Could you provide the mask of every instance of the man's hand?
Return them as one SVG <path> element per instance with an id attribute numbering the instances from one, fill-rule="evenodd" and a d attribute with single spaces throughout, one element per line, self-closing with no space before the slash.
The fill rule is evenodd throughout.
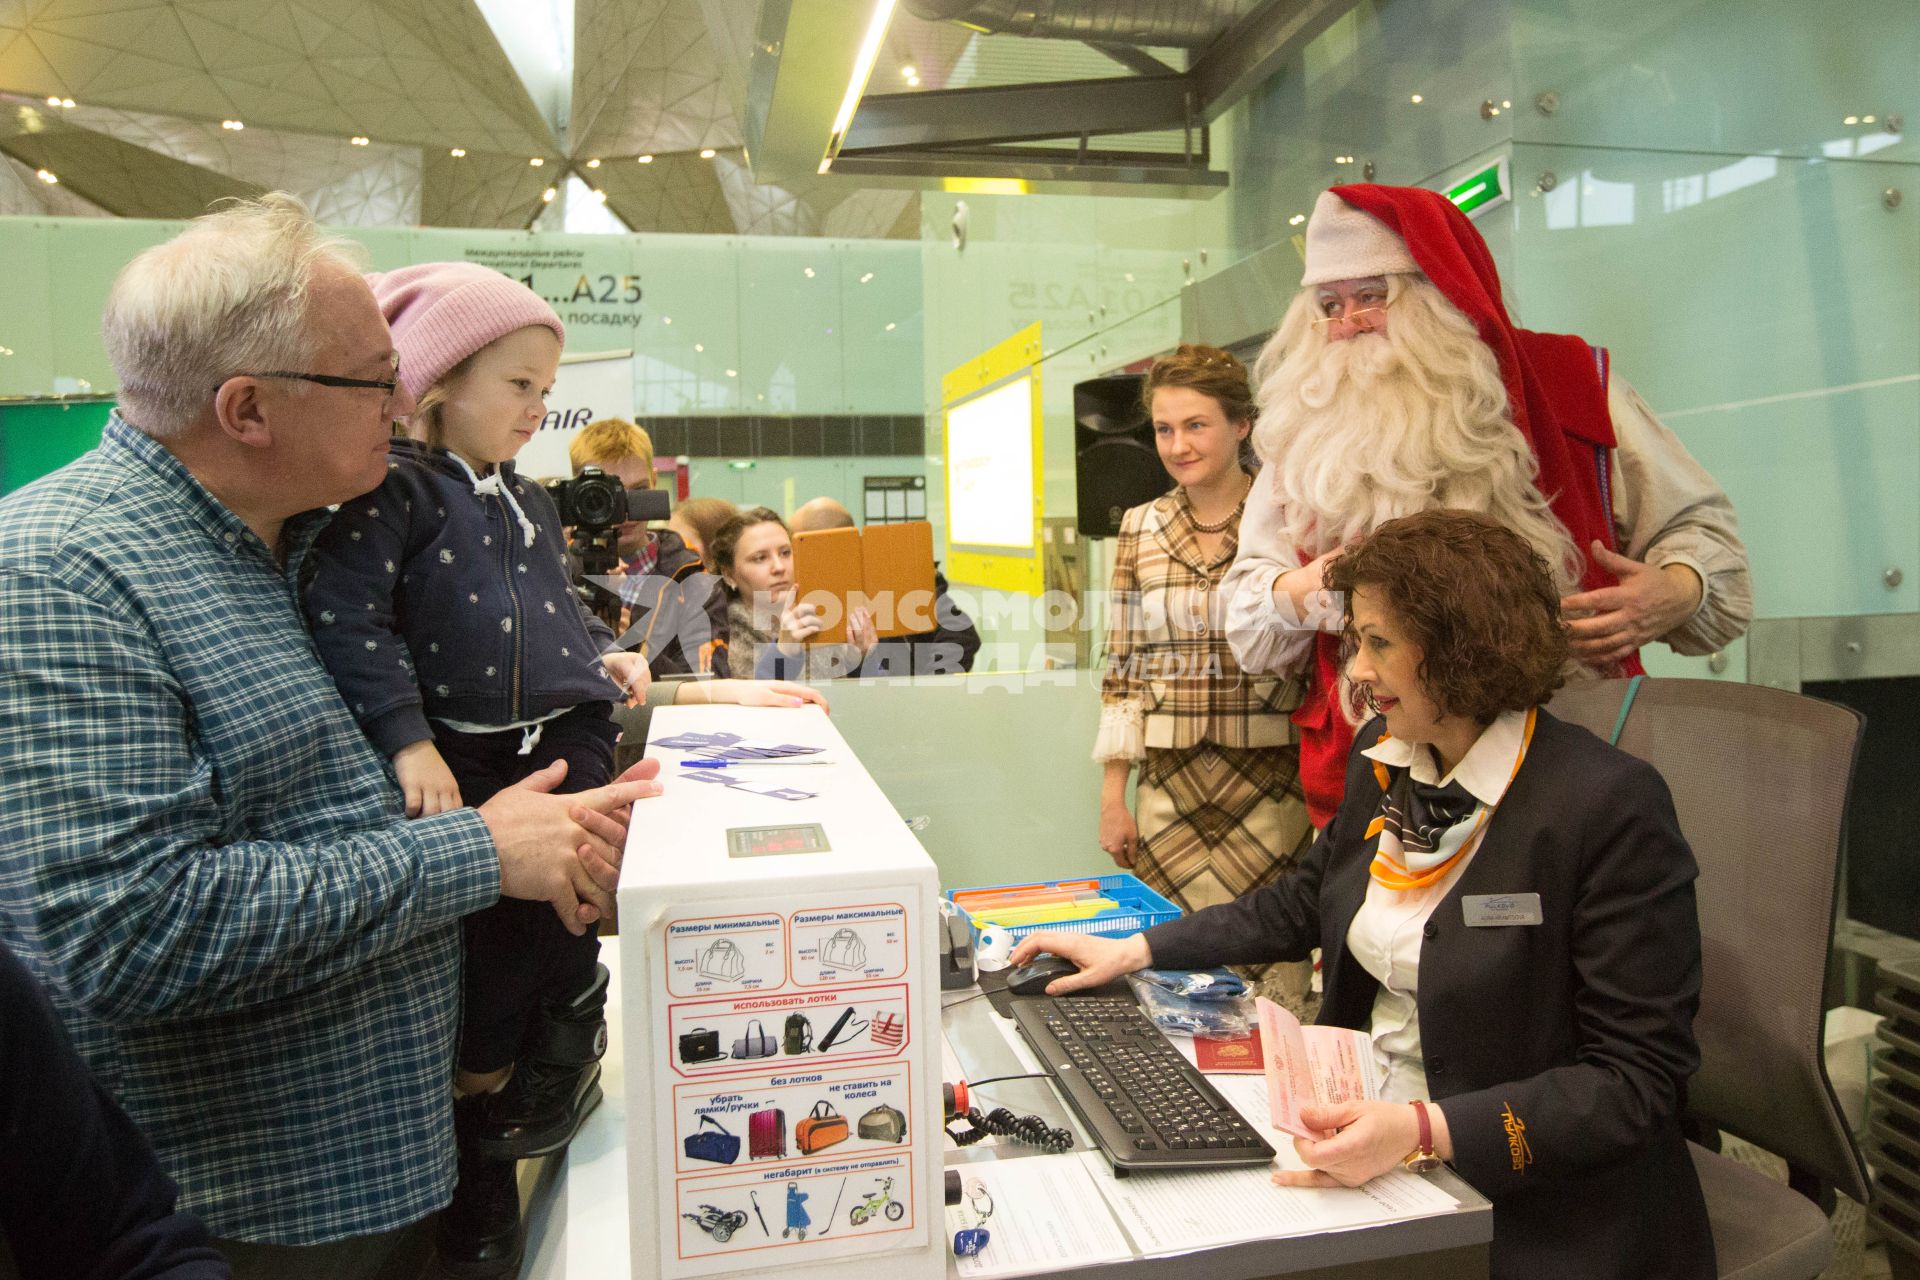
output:
<path id="1" fill-rule="evenodd" d="M 570 932 L 579 935 L 612 910 L 632 802 L 661 794 L 658 760 L 643 760 L 607 786 L 570 795 L 550 795 L 565 777 L 566 763 L 562 760 L 499 792 L 477 810 L 491 833 L 500 859 L 501 896 L 550 902 Z"/>
<path id="2" fill-rule="evenodd" d="M 1100 986 L 1152 964 L 1150 949 L 1142 933 L 1120 939 L 1056 932 L 1040 932 L 1023 939 L 1010 953 L 1010 962 L 1015 965 L 1024 964 L 1043 952 L 1063 957 L 1081 968 L 1079 973 L 1054 980 L 1046 989 L 1047 995 L 1064 995 L 1076 990 Z"/>
<path id="3" fill-rule="evenodd" d="M 432 741 L 428 739 L 408 744 L 393 755 L 392 763 L 405 796 L 405 814 L 410 818 L 434 815 L 463 807 L 457 782 Z"/>
<path id="4" fill-rule="evenodd" d="M 1591 547 L 1594 562 L 1620 579 L 1616 586 L 1568 595 L 1560 603 L 1567 620 L 1572 656 L 1587 666 L 1605 670 L 1626 659 L 1639 648 L 1668 634 L 1692 616 L 1702 600 L 1704 585 L 1692 568 L 1676 562 L 1659 568 L 1613 553 L 1596 540 Z"/>
<path id="5" fill-rule="evenodd" d="M 1307 628 L 1326 631 L 1339 631 L 1344 624 L 1344 610 L 1325 586 L 1325 572 L 1327 565 L 1344 551 L 1346 547 L 1336 547 L 1300 567 L 1277 575 L 1272 590 L 1274 601 L 1282 616 Z"/>
<path id="6" fill-rule="evenodd" d="M 637 706 L 642 701 L 652 679 L 649 665 L 642 655 L 629 651 L 614 651 L 603 655 L 601 660 L 610 675 L 626 692 L 626 706 Z"/>

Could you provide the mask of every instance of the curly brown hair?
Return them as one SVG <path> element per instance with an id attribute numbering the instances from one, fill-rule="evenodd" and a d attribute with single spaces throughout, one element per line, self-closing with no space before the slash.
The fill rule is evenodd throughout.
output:
<path id="1" fill-rule="evenodd" d="M 1209 396 L 1219 404 L 1230 423 L 1252 422 L 1257 414 L 1248 373 L 1243 363 L 1229 351 L 1202 344 L 1183 343 L 1172 354 L 1155 359 L 1142 383 L 1142 405 L 1151 416 L 1154 393 L 1162 387 L 1186 387 Z"/>
<path id="2" fill-rule="evenodd" d="M 774 523 L 787 530 L 786 523 L 777 512 L 763 506 L 740 510 L 721 526 L 705 547 L 705 558 L 707 571 L 722 578 L 729 593 L 737 595 L 737 588 L 725 578 L 731 572 L 736 549 L 741 537 L 749 528 L 766 523 Z"/>
<path id="3" fill-rule="evenodd" d="M 1441 508 L 1392 520 L 1327 564 L 1325 586 L 1344 595 L 1346 629 L 1351 635 L 1353 593 L 1362 586 L 1375 592 L 1423 654 L 1418 674 L 1428 695 L 1443 713 L 1487 724 L 1505 710 L 1526 710 L 1544 703 L 1562 683 L 1569 647 L 1553 577 L 1545 559 L 1518 534 L 1481 513 Z"/>

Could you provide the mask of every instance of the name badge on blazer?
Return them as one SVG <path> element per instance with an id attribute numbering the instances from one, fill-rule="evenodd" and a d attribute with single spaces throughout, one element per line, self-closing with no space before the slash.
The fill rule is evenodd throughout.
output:
<path id="1" fill-rule="evenodd" d="M 1490 927 L 1535 926 L 1542 924 L 1543 917 L 1539 893 L 1517 893 L 1504 895 L 1465 895 L 1462 900 L 1465 925 L 1469 927 Z"/>

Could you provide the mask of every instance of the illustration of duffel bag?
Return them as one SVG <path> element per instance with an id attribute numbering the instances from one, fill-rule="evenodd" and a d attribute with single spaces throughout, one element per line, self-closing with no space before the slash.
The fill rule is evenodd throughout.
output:
<path id="1" fill-rule="evenodd" d="M 699 1117 L 699 1127 L 682 1140 L 686 1158 L 722 1164 L 732 1164 L 737 1160 L 741 1145 L 739 1137 L 732 1134 L 709 1114 L 701 1113 Z M 713 1126 L 712 1130 L 706 1129 L 707 1125 Z"/>
<path id="2" fill-rule="evenodd" d="M 739 980 L 745 973 L 744 958 L 736 945 L 730 939 L 720 939 L 698 955 L 696 967 L 698 973 L 707 978 L 731 982 Z"/>
<path id="3" fill-rule="evenodd" d="M 846 969 L 858 969 L 866 964 L 866 949 L 859 935 L 851 928 L 841 928 L 828 938 L 821 946 L 821 962 L 828 966 Z"/>
<path id="4" fill-rule="evenodd" d="M 872 1108 L 861 1116 L 857 1124 L 856 1134 L 863 1139 L 895 1143 L 903 1141 L 906 1133 L 906 1119 L 903 1113 L 889 1105 L 881 1104 Z"/>
<path id="5" fill-rule="evenodd" d="M 750 1159 L 783 1158 L 787 1155 L 787 1128 L 783 1110 L 775 1107 L 753 1111 L 748 1118 Z"/>
<path id="6" fill-rule="evenodd" d="M 809 1115 L 797 1124 L 795 1134 L 796 1146 L 801 1154 L 811 1154 L 845 1141 L 850 1134 L 846 1118 L 838 1113 L 829 1101 L 821 1100 L 816 1103 Z"/>
<path id="7" fill-rule="evenodd" d="M 811 1049 L 813 1040 L 810 1022 L 804 1015 L 796 1012 L 786 1018 L 783 1030 L 782 1043 L 783 1054 L 792 1055 L 803 1054 Z"/>
<path id="8" fill-rule="evenodd" d="M 719 1050 L 719 1034 L 717 1030 L 697 1027 L 678 1035 L 678 1053 L 682 1064 L 695 1064 L 717 1060 L 727 1056 Z"/>
<path id="9" fill-rule="evenodd" d="M 773 1038 L 765 1034 L 762 1023 L 758 1019 L 748 1022 L 746 1034 L 732 1043 L 731 1057 L 735 1059 L 753 1059 L 773 1056 L 776 1051 L 776 1043 Z"/>

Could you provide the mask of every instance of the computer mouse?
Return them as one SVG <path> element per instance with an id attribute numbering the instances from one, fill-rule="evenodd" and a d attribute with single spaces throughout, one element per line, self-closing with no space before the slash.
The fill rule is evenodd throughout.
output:
<path id="1" fill-rule="evenodd" d="M 1080 969 L 1072 962 L 1058 955 L 1042 954 L 1026 964 L 1015 967 L 1006 971 L 1006 988 L 1015 995 L 1031 995 L 1044 994 L 1046 986 L 1056 979 L 1078 973 Z"/>

